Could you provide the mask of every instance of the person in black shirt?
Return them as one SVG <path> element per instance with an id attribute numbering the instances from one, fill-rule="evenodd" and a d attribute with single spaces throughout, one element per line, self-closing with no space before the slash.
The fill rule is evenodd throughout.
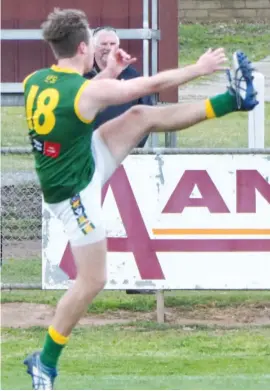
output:
<path id="1" fill-rule="evenodd" d="M 120 45 L 120 40 L 115 29 L 111 27 L 106 26 L 95 29 L 93 33 L 95 49 L 95 55 L 94 66 L 91 72 L 84 75 L 85 78 L 90 79 L 94 77 L 100 72 L 106 68 L 109 53 L 112 48 Z M 128 110 L 133 106 L 140 104 L 152 106 L 154 103 L 154 96 L 146 96 L 122 105 L 112 106 L 108 107 L 98 114 L 95 120 L 94 129 L 99 128 L 102 124 L 119 116 Z M 133 66 L 129 65 L 118 77 L 119 80 L 127 80 L 142 76 Z M 136 147 L 141 148 L 145 146 L 148 137 L 145 137 Z"/>

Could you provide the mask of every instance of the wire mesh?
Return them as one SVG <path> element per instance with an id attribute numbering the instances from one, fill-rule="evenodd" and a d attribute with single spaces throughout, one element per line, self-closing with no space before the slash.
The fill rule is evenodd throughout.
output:
<path id="1" fill-rule="evenodd" d="M 11 153 L 1 155 L 1 252 L 2 274 L 2 284 L 21 283 L 41 283 L 41 250 L 42 228 L 42 196 L 34 169 L 33 161 L 33 157 L 27 154 L 22 155 Z"/>

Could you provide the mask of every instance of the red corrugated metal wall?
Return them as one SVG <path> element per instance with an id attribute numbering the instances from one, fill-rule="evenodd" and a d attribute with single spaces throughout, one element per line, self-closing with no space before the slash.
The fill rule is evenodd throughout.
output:
<path id="1" fill-rule="evenodd" d="M 117 28 L 142 28 L 143 13 L 142 0 L 77 0 L 75 4 L 73 0 L 2 0 L 2 29 L 38 29 L 48 14 L 54 7 L 83 9 L 88 15 L 91 26 L 95 27 L 103 25 L 111 25 Z M 36 69 L 48 66 L 54 62 L 52 55 L 46 44 L 40 41 L 2 41 L 2 82 L 17 82 L 22 81 L 25 76 Z M 159 20 L 162 37 L 160 44 L 159 57 L 159 70 L 176 67 L 178 62 L 178 37 L 177 0 L 159 0 Z M 123 40 L 121 46 L 138 58 L 137 69 L 142 71 L 142 66 L 143 50 L 142 41 L 127 41 Z M 177 91 L 169 91 L 161 96 L 161 100 L 174 102 L 177 98 Z"/>

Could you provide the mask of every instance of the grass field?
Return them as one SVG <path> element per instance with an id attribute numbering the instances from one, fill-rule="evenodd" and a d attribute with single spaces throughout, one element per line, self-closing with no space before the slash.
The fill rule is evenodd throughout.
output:
<path id="1" fill-rule="evenodd" d="M 101 294 L 88 309 L 86 319 L 101 319 L 105 324 L 101 326 L 80 326 L 74 331 L 73 336 L 61 359 L 59 380 L 55 389 L 107 390 L 130 389 L 211 389 L 268 390 L 270 383 L 270 292 L 215 292 L 209 291 L 165 292 L 166 325 L 155 324 L 155 309 L 156 303 L 154 295 L 128 295 L 124 292 L 105 291 Z M 14 320 L 14 327 L 2 327 L 2 353 L 1 390 L 30 389 L 30 379 L 26 374 L 22 362 L 26 355 L 42 346 L 46 328 L 38 326 L 18 329 L 21 306 L 26 310 L 24 318 L 31 317 L 39 307 L 36 316 L 41 323 L 46 309 L 52 311 L 63 292 L 57 291 L 26 291 L 12 290 L 1 293 L 2 315 L 7 305 L 13 305 L 10 315 Z M 184 65 L 193 61 L 208 47 L 224 46 L 229 54 L 240 47 L 256 62 L 269 54 L 270 30 L 268 24 L 219 23 L 207 25 L 180 25 L 179 30 L 180 65 Z M 183 147 L 247 147 L 247 114 L 237 113 L 223 118 L 200 124 L 187 131 L 178 134 L 178 146 Z M 2 146 L 29 146 L 23 108 L 2 107 L 1 111 L 2 117 Z M 41 264 L 39 259 L 9 260 L 3 261 L 1 283 L 41 283 Z M 31 156 L 2 156 L 2 171 L 24 171 L 33 170 L 33 160 Z M 266 146 L 270 148 L 270 104 L 266 104 Z M 112 319 L 118 323 L 107 324 Z"/>
<path id="2" fill-rule="evenodd" d="M 247 23 L 239 21 L 214 23 L 212 24 L 180 24 L 179 29 L 179 60 L 181 65 L 185 65 L 190 63 L 196 61 L 206 48 L 211 48 L 224 47 L 229 58 L 235 50 L 243 50 L 249 57 L 253 61 L 258 61 L 269 55 L 270 28 L 268 23 L 263 23 L 259 21 L 255 23 Z"/>
<path id="3" fill-rule="evenodd" d="M 269 349 L 270 329 L 234 330 L 226 331 L 207 329 L 209 330 L 159 327 L 149 324 L 133 324 L 122 326 L 107 326 L 91 328 L 81 328 L 76 330 L 61 363 L 61 376 L 57 385 L 57 389 L 95 389 L 104 390 L 115 389 L 244 389 L 269 389 L 270 373 L 270 353 Z M 27 330 L 17 330 L 11 329 L 2 331 L 3 370 L 2 385 L 3 389 L 29 389 L 29 380 L 22 370 L 21 359 L 30 351 L 37 349 L 42 343 L 44 331 L 38 328 Z"/>
<path id="4" fill-rule="evenodd" d="M 258 306 L 258 308 L 268 308 L 270 305 L 270 291 L 254 291 L 250 292 L 242 291 L 169 291 L 165 293 L 165 306 L 168 308 L 180 308 L 184 311 L 192 311 L 196 309 L 210 308 L 219 309 L 235 309 L 244 306 L 249 307 Z M 88 313 L 100 314 L 107 311 L 117 311 L 122 310 L 140 312 L 146 312 L 155 310 L 156 301 L 154 295 L 128 295 L 124 292 L 118 291 L 104 291 L 97 297 L 92 305 L 88 308 Z M 30 303 L 43 304 L 55 306 L 63 293 L 62 291 L 38 291 L 30 290 L 22 292 L 18 290 L 3 291 L 1 297 L 1 303 Z"/>
<path id="5" fill-rule="evenodd" d="M 102 316 L 106 324 L 106 319 L 115 319 L 118 324 L 77 328 L 61 360 L 59 381 L 56 389 L 95 389 L 104 390 L 115 389 L 240 389 L 247 390 L 256 389 L 265 390 L 269 389 L 270 373 L 270 324 L 248 321 L 255 309 L 258 314 L 269 314 L 270 292 L 249 292 L 241 291 L 215 292 L 209 291 L 165 292 L 166 313 L 174 312 L 181 324 L 176 321 L 160 325 L 154 322 L 155 299 L 154 295 L 128 295 L 124 292 L 104 291 L 88 309 L 88 317 Z M 28 353 L 41 347 L 45 333 L 45 327 L 32 327 L 24 329 L 2 327 L 2 389 L 29 389 L 30 383 L 22 365 L 22 360 Z M 2 306 L 13 303 L 15 312 L 14 317 L 16 324 L 16 307 L 19 311 L 22 303 L 34 304 L 38 307 L 45 304 L 53 309 L 62 293 L 58 291 L 4 291 L 1 296 Z M 40 276 L 40 263 L 36 260 L 26 262 L 18 261 L 5 262 L 2 269 L 3 280 L 28 282 L 32 266 L 36 277 Z M 235 319 L 240 324 L 230 324 L 231 317 Z M 182 318 L 191 320 L 186 325 Z M 199 319 L 205 319 L 205 323 L 200 323 Z M 28 310 L 24 316 L 30 315 Z"/>

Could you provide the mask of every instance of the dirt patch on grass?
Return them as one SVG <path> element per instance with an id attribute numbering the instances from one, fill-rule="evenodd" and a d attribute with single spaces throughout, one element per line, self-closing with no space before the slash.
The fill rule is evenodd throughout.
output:
<path id="1" fill-rule="evenodd" d="M 228 327 L 248 325 L 270 325 L 270 303 L 257 304 L 244 305 L 233 308 L 210 308 L 201 306 L 191 310 L 184 310 L 180 308 L 167 308 L 165 312 L 166 323 L 178 325 L 215 325 L 224 327 Z M 2 327 L 26 328 L 34 326 L 41 326 L 48 327 L 54 314 L 55 308 L 47 305 L 28 303 L 3 303 L 1 307 L 1 319 Z M 125 324 L 135 321 L 156 321 L 157 317 L 155 312 L 133 312 L 120 310 L 118 311 L 107 311 L 103 314 L 90 314 L 81 319 L 79 326 L 92 325 L 94 326 L 120 323 Z"/>
<path id="2" fill-rule="evenodd" d="M 13 259 L 17 261 L 21 261 L 31 259 L 40 259 L 42 250 L 41 243 L 41 239 L 31 240 L 24 240 L 20 241 L 16 240 L 11 240 L 4 238 L 3 243 L 3 259 L 6 260 Z"/>

